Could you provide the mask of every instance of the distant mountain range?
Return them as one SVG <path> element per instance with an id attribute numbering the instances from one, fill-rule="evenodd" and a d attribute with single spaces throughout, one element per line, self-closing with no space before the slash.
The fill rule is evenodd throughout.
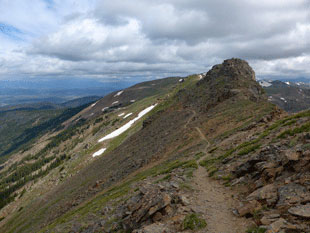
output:
<path id="1" fill-rule="evenodd" d="M 68 101 L 79 98 L 89 96 L 105 96 L 111 92 L 119 90 L 135 84 L 134 81 L 121 82 L 117 81 L 102 82 L 95 79 L 79 79 L 57 80 L 48 79 L 48 80 L 0 80 L 0 107 L 3 106 L 23 104 L 31 104 L 41 102 L 49 102 L 53 104 L 61 104 Z"/>
<path id="2" fill-rule="evenodd" d="M 265 89 L 269 101 L 277 105 L 283 109 L 288 112 L 296 112 L 310 108 L 310 84 L 308 83 L 297 81 L 299 82 L 285 81 L 286 82 L 280 81 L 276 81 L 260 80 L 259 82 L 261 86 Z"/>

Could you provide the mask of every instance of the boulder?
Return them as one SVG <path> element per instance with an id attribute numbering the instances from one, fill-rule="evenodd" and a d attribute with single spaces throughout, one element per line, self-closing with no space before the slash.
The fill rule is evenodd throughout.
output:
<path id="1" fill-rule="evenodd" d="M 254 212 L 259 210 L 260 208 L 261 210 L 261 205 L 258 201 L 254 200 L 253 200 L 251 201 L 250 201 L 244 205 L 237 209 L 239 216 L 243 217 L 244 216 L 248 215 L 248 214 L 252 215 Z"/>
<path id="2" fill-rule="evenodd" d="M 304 200 L 308 198 L 306 197 L 309 196 L 309 193 L 308 193 L 306 188 L 303 186 L 299 184 L 294 183 L 290 183 L 278 188 L 279 200 L 277 204 L 278 206 L 283 205 L 290 205 L 294 204 L 299 203 Z"/>
<path id="3" fill-rule="evenodd" d="M 284 232 L 288 232 L 285 230 L 296 230 L 297 228 L 298 227 L 288 222 L 284 219 L 283 218 L 279 218 L 278 220 L 269 225 L 268 230 L 267 229 L 266 233 L 273 233 Z"/>
<path id="4" fill-rule="evenodd" d="M 149 223 L 156 222 L 160 221 L 165 215 L 174 213 L 171 203 L 173 198 L 171 193 L 162 192 L 159 186 L 155 185 L 145 185 L 140 188 L 140 192 L 136 195 L 131 198 L 127 203 L 123 211 L 122 218 L 123 227 L 127 230 L 131 230 L 139 228 L 143 225 L 148 225 Z"/>
<path id="5" fill-rule="evenodd" d="M 309 218 L 310 220 L 310 204 L 306 204 L 308 205 L 301 205 L 293 207 L 288 210 L 289 213 L 296 216 L 304 218 Z"/>
<path id="6" fill-rule="evenodd" d="M 264 186 L 263 187 L 256 190 L 247 197 L 247 200 L 266 200 L 267 204 L 271 205 L 277 202 L 278 197 L 277 190 L 276 186 L 273 184 L 269 184 Z"/>

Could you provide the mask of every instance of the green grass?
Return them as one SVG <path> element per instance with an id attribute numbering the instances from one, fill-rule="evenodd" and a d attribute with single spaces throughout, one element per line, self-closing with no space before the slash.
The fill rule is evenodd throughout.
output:
<path id="1" fill-rule="evenodd" d="M 257 226 L 252 226 L 254 227 L 249 227 L 251 228 L 247 229 L 246 233 L 264 233 L 268 230 Z"/>
<path id="2" fill-rule="evenodd" d="M 289 129 L 284 131 L 277 136 L 278 138 L 282 138 L 282 139 L 287 137 L 288 136 L 295 136 L 297 134 L 305 132 L 309 132 L 310 130 L 310 123 L 307 123 L 303 124 L 303 125 L 299 127 L 295 127 L 294 129 Z"/>
<path id="3" fill-rule="evenodd" d="M 250 141 L 245 142 L 241 144 L 236 147 L 229 150 L 224 153 L 223 155 L 219 156 L 217 160 L 220 161 L 230 156 L 235 152 L 241 150 L 238 154 L 239 155 L 244 155 L 258 149 L 260 146 L 259 142 L 266 137 L 270 135 L 270 133 L 281 127 L 283 127 L 286 123 L 286 125 L 290 125 L 294 123 L 296 119 L 298 119 L 304 117 L 310 117 L 310 111 L 305 111 L 285 118 L 277 121 L 270 126 L 260 134 L 257 138 Z M 279 138 L 284 138 L 288 135 L 292 136 L 298 133 L 310 131 L 310 123 L 306 123 L 306 124 L 300 127 L 296 128 L 292 130 L 287 130 L 281 133 L 278 137 Z"/>
<path id="4" fill-rule="evenodd" d="M 193 213 L 187 215 L 184 220 L 183 225 L 184 230 L 191 230 L 196 231 L 205 228 L 207 225 L 206 221 L 198 216 L 197 214 Z"/>
<path id="5" fill-rule="evenodd" d="M 197 161 L 198 160 L 204 156 L 205 156 L 205 153 L 204 152 L 200 152 L 196 154 L 195 153 L 194 157 Z"/>
<path id="6" fill-rule="evenodd" d="M 260 148 L 261 146 L 261 144 L 253 144 L 255 145 L 250 145 L 244 148 L 238 152 L 238 155 L 244 155 L 249 154 L 249 153 L 254 151 Z"/>

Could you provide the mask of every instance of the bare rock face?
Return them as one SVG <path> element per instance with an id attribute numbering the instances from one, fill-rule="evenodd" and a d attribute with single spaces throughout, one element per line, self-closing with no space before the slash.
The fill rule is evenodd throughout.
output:
<path id="1" fill-rule="evenodd" d="M 127 205 L 124 210 L 123 217 L 122 221 L 124 229 L 129 230 L 137 229 L 144 225 L 150 225 L 161 220 L 165 217 L 171 215 L 175 212 L 173 203 L 176 196 L 172 193 L 161 191 L 160 187 L 156 185 L 146 185 L 141 187 L 138 195 L 132 197 L 127 203 Z M 146 227 L 146 230 L 141 232 L 149 232 Z M 151 230 L 152 226 L 149 227 Z"/>
<path id="2" fill-rule="evenodd" d="M 302 202 L 305 197 L 306 199 L 308 193 L 307 189 L 303 186 L 298 184 L 292 183 L 290 183 L 279 188 L 278 190 L 279 196 L 279 200 L 277 204 L 278 205 L 285 205 L 285 206 L 294 204 Z"/>
<path id="3" fill-rule="evenodd" d="M 245 77 L 249 77 L 253 80 L 255 81 L 256 80 L 254 71 L 249 65 L 246 61 L 237 58 L 234 58 L 230 59 L 224 60 L 223 65 L 226 69 L 233 70 L 233 74 L 238 75 L 244 76 Z"/>
<path id="4" fill-rule="evenodd" d="M 276 203 L 276 202 L 278 198 L 276 186 L 274 184 L 271 184 L 264 186 L 261 188 L 256 190 L 247 197 L 247 200 L 265 200 L 269 205 L 272 204 Z"/>
<path id="5" fill-rule="evenodd" d="M 255 73 L 246 61 L 235 58 L 224 60 L 224 63 L 213 66 L 212 69 L 207 72 L 204 78 L 198 81 L 195 87 L 180 91 L 177 96 L 185 106 L 185 107 L 190 106 L 194 107 L 200 111 L 203 112 L 228 99 L 234 98 L 234 101 L 248 99 L 255 102 L 266 99 L 263 88 L 255 81 Z"/>
<path id="6" fill-rule="evenodd" d="M 299 217 L 306 218 L 310 219 L 310 204 L 306 204 L 308 205 L 302 205 L 290 208 L 290 209 L 287 211 L 291 214 Z"/>

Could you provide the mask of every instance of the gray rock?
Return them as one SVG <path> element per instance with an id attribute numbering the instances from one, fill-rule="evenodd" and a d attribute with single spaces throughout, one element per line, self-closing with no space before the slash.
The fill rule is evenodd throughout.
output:
<path id="1" fill-rule="evenodd" d="M 307 218 L 310 218 L 310 204 L 306 204 L 308 205 L 301 205 L 294 207 L 291 208 L 287 211 L 291 214 L 299 217 Z"/>

